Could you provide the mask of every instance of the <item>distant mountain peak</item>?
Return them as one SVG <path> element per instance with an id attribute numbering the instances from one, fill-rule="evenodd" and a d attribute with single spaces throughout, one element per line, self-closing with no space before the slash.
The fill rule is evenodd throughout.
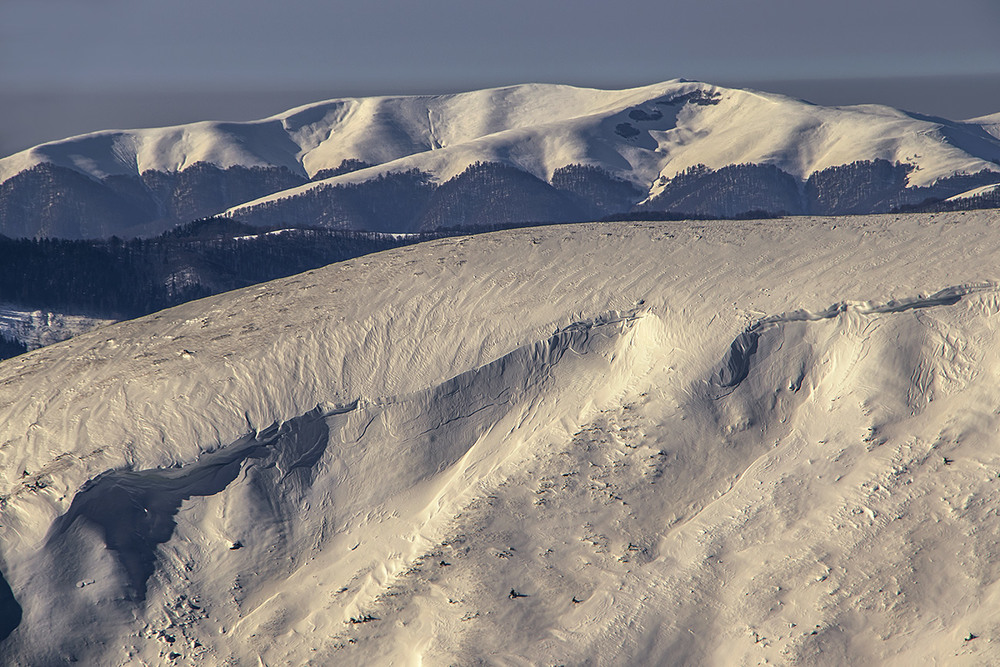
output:
<path id="1" fill-rule="evenodd" d="M 202 122 L 164 128 L 101 131 L 43 144 L 0 160 L 0 234 L 81 236 L 150 233 L 196 217 L 221 213 L 268 225 L 293 215 L 298 223 L 408 231 L 422 219 L 418 211 L 407 221 L 378 218 L 364 186 L 377 178 L 397 179 L 397 174 L 420 171 L 435 188 L 453 180 L 475 162 L 513 167 L 550 186 L 555 172 L 576 165 L 602 170 L 610 182 L 630 182 L 641 192 L 628 207 L 662 200 L 666 184 L 700 164 L 714 173 L 739 165 L 771 166 L 790 176 L 802 196 L 812 175 L 851 164 L 886 163 L 906 168 L 905 190 L 881 197 L 883 210 L 921 195 L 946 198 L 962 191 L 937 185 L 962 175 L 1000 173 L 1000 142 L 996 115 L 962 123 L 930 118 L 882 106 L 824 107 L 779 95 L 679 79 L 625 90 L 600 90 L 553 84 L 525 84 L 453 94 L 340 98 L 305 105 L 254 122 Z M 699 210 L 714 211 L 712 201 L 703 201 Z M 806 204 L 787 213 L 813 212 Z M 592 215 L 596 208 L 582 208 L 579 215 Z M 419 207 L 428 202 L 413 200 L 404 204 Z M 989 175 L 975 186 L 989 185 Z"/>

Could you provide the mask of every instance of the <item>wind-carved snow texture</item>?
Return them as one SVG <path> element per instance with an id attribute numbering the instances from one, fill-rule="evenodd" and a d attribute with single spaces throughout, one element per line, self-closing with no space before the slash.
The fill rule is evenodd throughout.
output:
<path id="1" fill-rule="evenodd" d="M 54 523 L 45 548 L 50 553 L 67 554 L 74 548 L 66 542 L 73 539 L 70 529 L 79 521 L 88 523 L 99 530 L 107 548 L 116 554 L 124 571 L 129 596 L 138 603 L 146 598 L 147 581 L 156 568 L 156 548 L 171 539 L 176 526 L 175 517 L 183 501 L 199 496 L 211 496 L 225 489 L 241 472 L 252 466 L 274 472 L 269 476 L 277 494 L 288 494 L 289 477 L 299 471 L 299 478 L 309 479 L 312 467 L 322 456 L 329 440 L 328 423 L 331 419 L 355 409 L 356 405 L 325 411 L 318 408 L 302 416 L 246 436 L 228 446 L 204 456 L 201 460 L 178 468 L 140 471 L 117 470 L 104 473 L 85 485 L 75 496 L 69 510 Z M 88 572 L 80 571 L 74 575 L 79 580 L 85 580 Z M 73 564 L 62 563 L 62 567 L 75 572 Z"/>
<path id="2" fill-rule="evenodd" d="M 999 291 L 996 285 L 986 283 L 948 287 L 928 296 L 920 296 L 889 301 L 883 304 L 874 304 L 870 302 L 839 302 L 822 311 L 814 312 L 802 310 L 760 318 L 734 339 L 713 381 L 719 388 L 728 389 L 736 387 L 748 376 L 753 358 L 757 352 L 761 337 L 769 330 L 784 323 L 815 321 L 829 319 L 850 311 L 863 315 L 904 312 L 910 310 L 957 304 L 965 296 L 978 293 Z"/>
<path id="3" fill-rule="evenodd" d="M 1000 386 L 1000 257 L 996 213 L 755 222 L 591 225 L 530 229 L 422 244 L 203 301 L 92 333 L 0 363 L 0 472 L 6 501 L 0 509 L 8 629 L 0 660 L 14 664 L 485 664 L 845 664 L 990 662 L 1000 638 L 996 541 L 1000 496 L 996 386 Z"/>
<path id="4" fill-rule="evenodd" d="M 452 466 L 513 410 L 539 401 L 546 392 L 552 392 L 553 372 L 568 354 L 576 362 L 591 354 L 603 355 L 643 317 L 642 313 L 610 314 L 564 327 L 547 339 L 520 348 L 483 367 L 471 370 L 417 394 L 373 400 L 360 399 L 328 410 L 321 405 L 303 415 L 251 433 L 192 462 L 175 468 L 148 470 L 111 470 L 96 477 L 78 490 L 67 512 L 54 522 L 40 559 L 46 561 L 49 580 L 72 587 L 72 582 L 91 582 L 102 575 L 87 568 L 96 559 L 71 556 L 94 549 L 80 534 L 96 531 L 105 548 L 116 556 L 122 575 L 122 594 L 136 606 L 146 601 L 148 581 L 157 569 L 159 547 L 171 540 L 177 527 L 176 516 L 184 501 L 219 494 L 232 485 L 251 487 L 269 521 L 289 523 L 294 514 L 311 514 L 301 508 L 314 483 L 331 486 L 330 474 L 344 464 L 357 470 L 371 441 L 395 440 L 394 459 L 367 461 L 378 468 L 377 477 L 397 489 L 418 485 L 424 477 Z M 365 488 L 352 504 L 361 508 L 384 499 L 377 488 Z M 236 548 L 254 548 L 253 534 L 233 543 Z"/>
<path id="5" fill-rule="evenodd" d="M 671 565 L 662 570 L 645 570 L 655 583 L 623 583 L 610 574 L 619 591 L 629 586 L 638 600 L 654 599 L 656 585 L 710 605 L 715 565 L 733 558 L 710 531 L 696 529 L 716 510 L 734 512 L 745 499 L 759 468 L 771 467 L 769 450 L 804 437 L 785 423 L 800 410 L 807 414 L 819 390 L 800 391 L 806 375 L 815 386 L 825 369 L 802 342 L 813 339 L 808 327 L 781 333 L 789 324 L 824 323 L 835 331 L 852 330 L 851 313 L 861 316 L 860 330 L 892 326 L 875 317 L 956 306 L 966 295 L 994 296 L 999 290 L 990 282 L 949 287 L 934 293 L 884 302 L 841 302 L 821 311 L 799 310 L 764 318 L 734 342 L 718 380 L 731 383 L 725 396 L 707 394 L 720 408 L 701 413 L 691 411 L 700 401 L 696 388 L 683 407 L 689 431 L 671 432 L 678 422 L 657 423 L 644 414 L 655 401 L 645 392 L 631 395 L 628 401 L 605 410 L 575 433 L 571 446 L 549 446 L 505 480 L 495 492 L 470 502 L 463 510 L 461 526 L 411 562 L 411 568 L 360 606 L 355 618 L 403 618 L 408 605 L 429 604 L 430 590 L 449 594 L 448 603 L 464 613 L 461 623 L 478 625 L 457 632 L 462 641 L 436 654 L 443 662 L 502 649 L 501 643 L 534 645 L 536 662 L 586 661 L 588 637 L 601 636 L 612 645 L 620 641 L 628 656 L 649 656 L 640 639 L 622 628 L 644 625 L 650 616 L 683 626 L 704 614 L 704 607 L 689 600 L 681 609 L 661 600 L 629 609 L 600 593 L 603 579 L 616 564 L 626 575 L 661 561 Z M 543 596 L 525 618 L 513 620 L 511 611 L 489 602 L 490 582 L 479 580 L 479 587 L 462 588 L 452 576 L 463 577 L 463 561 L 485 550 L 501 562 L 491 575 L 513 600 Z M 696 534 L 706 550 L 699 557 L 710 571 L 673 570 L 674 547 L 665 545 L 663 523 L 671 535 Z M 660 647 L 656 655 L 683 663 L 705 663 L 708 643 L 681 635 L 673 646 Z M 546 653 L 559 626 L 549 618 L 562 614 L 570 618 L 591 617 L 575 626 L 581 641 L 576 651 Z M 368 627 L 338 637 L 343 646 L 383 641 L 389 630 Z M 821 624 L 781 636 L 782 655 L 805 655 L 792 637 L 818 637 Z M 751 363 L 759 335 L 768 358 L 767 368 L 759 376 Z M 586 574 L 547 561 L 554 550 L 562 552 L 561 562 L 597 565 Z M 870 427 L 864 441 L 870 450 L 886 439 L 879 426 Z M 772 646 L 775 636 L 765 637 L 751 622 L 747 630 L 755 645 Z M 577 538 L 593 550 L 571 556 L 573 529 L 583 524 Z M 540 522 L 511 529 L 508 518 L 527 515 Z M 520 639 L 498 640 L 512 622 Z M 782 513 L 786 499 L 777 499 L 774 511 Z M 534 489 L 535 495 L 522 500 L 523 492 Z M 703 445 L 688 441 L 693 432 Z M 836 346 L 825 354 L 839 356 Z M 717 653 L 715 663 L 727 664 Z"/>
<path id="6" fill-rule="evenodd" d="M 322 463 L 332 442 L 338 443 L 332 458 L 346 458 L 337 448 L 365 448 L 369 440 L 391 438 L 398 442 L 396 461 L 379 461 L 381 478 L 394 480 L 394 488 L 418 485 L 426 471 L 441 471 L 453 465 L 517 406 L 534 403 L 544 392 L 552 392 L 552 371 L 568 353 L 578 360 L 589 353 L 600 352 L 645 315 L 635 312 L 624 315 L 612 314 L 572 324 L 556 331 L 550 338 L 516 350 L 483 367 L 463 373 L 442 384 L 415 395 L 368 400 L 361 398 L 347 405 L 325 410 L 322 405 L 303 415 L 249 434 L 191 463 L 177 468 L 141 471 L 108 471 L 85 485 L 74 498 L 67 513 L 54 522 L 45 550 L 54 574 L 64 567 L 64 578 L 88 582 L 96 576 L 81 563 L 68 562 L 64 555 L 87 548 L 70 529 L 79 521 L 99 530 L 106 548 L 115 554 L 124 573 L 125 595 L 136 604 L 145 602 L 148 581 L 157 568 L 157 549 L 173 537 L 176 515 L 184 501 L 221 493 L 232 484 L 252 485 L 272 509 L 271 521 L 292 514 L 314 481 L 329 474 L 329 461 Z M 868 302 L 840 302 L 818 312 L 799 310 L 760 319 L 734 340 L 713 383 L 728 392 L 715 396 L 716 400 L 732 392 L 751 374 L 760 339 L 786 323 L 828 320 L 851 310 L 863 315 L 901 312 L 956 304 L 967 294 L 997 290 L 992 284 L 950 287 L 933 294 L 875 304 Z M 252 545 L 252 535 L 235 544 L 242 548 Z M 371 496 L 370 504 L 385 499 Z"/>

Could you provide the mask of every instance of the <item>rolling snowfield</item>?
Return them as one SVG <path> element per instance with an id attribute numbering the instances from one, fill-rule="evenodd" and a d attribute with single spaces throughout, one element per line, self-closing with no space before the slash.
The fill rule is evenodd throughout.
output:
<path id="1" fill-rule="evenodd" d="M 379 253 L 98 329 L 0 364 L 0 571 L 0 663 L 15 665 L 283 665 L 988 664 L 1000 661 L 1000 393 L 1000 211 L 707 222 L 562 225 L 445 239 Z"/>

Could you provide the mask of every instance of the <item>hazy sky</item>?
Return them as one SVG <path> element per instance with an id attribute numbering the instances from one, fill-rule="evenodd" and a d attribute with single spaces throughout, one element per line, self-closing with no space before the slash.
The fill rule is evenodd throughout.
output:
<path id="1" fill-rule="evenodd" d="M 39 141 L 102 127 L 186 122 L 199 107 L 219 117 L 245 117 L 250 106 L 277 113 L 287 102 L 370 93 L 442 92 L 527 81 L 551 81 L 603 87 L 624 87 L 680 77 L 726 83 L 796 80 L 815 86 L 816 79 L 843 87 L 843 79 L 887 77 L 915 81 L 920 77 L 1000 75 L 1000 1 L 991 0 L 842 0 L 822 3 L 805 0 L 493 0 L 455 0 L 326 2 L 317 0 L 0 0 L 0 114 L 9 116 L 0 126 L 0 155 Z M 869 84 L 869 94 L 879 94 L 879 86 Z M 973 107 L 976 91 L 966 90 Z"/>

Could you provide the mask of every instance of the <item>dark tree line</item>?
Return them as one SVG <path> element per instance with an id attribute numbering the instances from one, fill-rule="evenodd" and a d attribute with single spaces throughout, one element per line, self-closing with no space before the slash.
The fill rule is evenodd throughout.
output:
<path id="1" fill-rule="evenodd" d="M 43 162 L 0 183 L 0 232 L 12 237 L 106 238 L 114 234 L 139 236 L 158 232 L 178 223 L 213 214 L 240 203 L 309 182 L 306 178 L 283 167 L 248 167 L 236 166 L 224 169 L 200 161 L 179 172 L 146 171 L 137 175 L 114 175 L 101 179 L 92 178 L 69 168 Z"/>
<path id="2" fill-rule="evenodd" d="M 425 239 L 419 235 L 403 239 L 372 233 L 311 229 L 292 229 L 274 232 L 224 219 L 212 218 L 191 223 L 152 239 L 120 240 L 11 239 L 0 235 L 0 301 L 12 302 L 26 307 L 117 318 L 135 317 L 201 297 L 289 275 L 366 254 Z"/>
<path id="3" fill-rule="evenodd" d="M 17 340 L 7 338 L 5 335 L 0 334 L 0 360 L 16 356 L 24 353 L 28 351 L 26 345 Z"/>

